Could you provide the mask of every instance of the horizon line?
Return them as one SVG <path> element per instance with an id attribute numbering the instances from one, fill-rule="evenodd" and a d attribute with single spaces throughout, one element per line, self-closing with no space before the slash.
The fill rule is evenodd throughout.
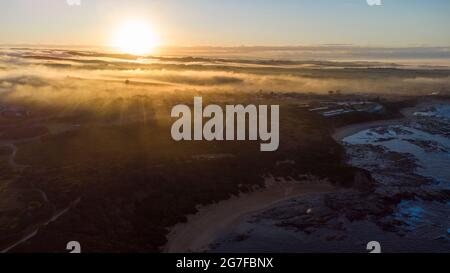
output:
<path id="1" fill-rule="evenodd" d="M 449 48 L 450 50 L 450 45 L 429 45 L 425 44 L 397 45 L 373 45 L 351 44 L 342 44 L 338 43 L 334 44 L 326 43 L 328 44 L 309 44 L 287 45 L 247 45 L 206 45 L 208 44 L 200 45 L 184 45 L 180 46 L 167 44 L 169 45 L 156 46 L 155 49 L 170 48 L 251 48 L 286 49 L 305 48 L 318 47 L 316 48 L 325 47 L 332 47 L 363 48 L 386 49 L 402 49 L 425 48 Z M 53 47 L 93 47 L 108 48 L 113 49 L 116 47 L 109 45 L 99 45 L 77 44 L 64 44 L 42 43 L 1 43 L 0 41 L 0 46 L 15 46 L 46 47 L 44 46 Z"/>

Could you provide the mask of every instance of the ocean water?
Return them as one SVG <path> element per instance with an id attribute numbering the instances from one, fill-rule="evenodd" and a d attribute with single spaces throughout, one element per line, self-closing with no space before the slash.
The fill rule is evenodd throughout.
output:
<path id="1" fill-rule="evenodd" d="M 450 104 L 439 104 L 416 112 L 413 114 L 419 118 L 419 121 L 396 125 L 375 128 L 362 131 L 343 139 L 343 142 L 351 145 L 366 144 L 381 146 L 387 149 L 395 152 L 412 154 L 416 159 L 420 167 L 416 170 L 417 174 L 434 179 L 437 184 L 448 187 L 450 182 L 450 133 L 446 130 L 438 131 L 438 134 L 435 130 L 431 133 L 426 130 L 430 123 L 434 121 L 439 125 L 450 125 Z"/>
<path id="2" fill-rule="evenodd" d="M 414 169 L 415 174 L 431 179 L 433 183 L 420 186 L 420 189 L 433 193 L 443 193 L 448 195 L 442 200 L 425 200 L 418 198 L 411 200 L 403 200 L 397 205 L 393 215 L 394 219 L 404 224 L 402 228 L 416 240 L 431 241 L 442 241 L 448 244 L 450 240 L 450 197 L 447 192 L 450 188 L 450 136 L 448 128 L 450 128 L 450 104 L 440 104 L 414 113 L 417 120 L 400 124 L 369 129 L 357 133 L 344 139 L 343 142 L 349 145 L 369 145 L 380 146 L 386 151 L 391 151 L 403 154 L 412 155 L 418 166 Z M 450 251 L 450 247 L 446 251 Z"/>
<path id="3" fill-rule="evenodd" d="M 427 109 L 421 110 L 423 111 L 418 111 L 413 114 L 416 116 L 424 116 L 433 117 L 450 120 L 450 105 L 446 104 L 438 104 L 438 105 L 431 107 Z"/>
<path id="4" fill-rule="evenodd" d="M 412 154 L 416 159 L 420 167 L 416 169 L 416 173 L 426 177 L 434 179 L 438 183 L 449 186 L 446 182 L 450 182 L 450 140 L 449 136 L 432 134 L 415 128 L 403 125 L 391 125 L 393 126 L 382 127 L 365 130 L 344 139 L 343 141 L 348 144 L 355 145 L 367 144 L 381 146 L 388 150 L 400 153 L 405 153 Z"/>

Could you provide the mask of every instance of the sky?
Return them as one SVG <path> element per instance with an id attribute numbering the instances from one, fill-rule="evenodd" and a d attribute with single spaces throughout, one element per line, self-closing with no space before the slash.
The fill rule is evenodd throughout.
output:
<path id="1" fill-rule="evenodd" d="M 283 46 L 336 44 L 347 44 L 365 46 L 390 46 L 394 47 L 417 46 L 450 46 L 450 0 L 383 0 L 381 6 L 369 6 L 366 0 L 129 0 L 79 0 L 81 5 L 69 5 L 68 2 L 77 0 L 0 0 L 0 44 L 90 45 L 107 45 L 119 26 L 127 21 L 137 19 L 149 22 L 161 41 L 161 45 L 174 46 L 260 46 L 264 45 Z"/>

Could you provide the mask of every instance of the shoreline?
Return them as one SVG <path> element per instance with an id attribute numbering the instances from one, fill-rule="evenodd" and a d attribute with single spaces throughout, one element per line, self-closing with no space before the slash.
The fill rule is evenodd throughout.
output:
<path id="1" fill-rule="evenodd" d="M 353 124 L 337 128 L 335 130 L 331 136 L 335 141 L 340 142 L 345 138 L 352 135 L 362 131 L 382 126 L 394 125 L 414 118 L 414 112 L 418 111 L 421 108 L 431 106 L 437 103 L 439 101 L 430 101 L 419 103 L 413 107 L 409 107 L 400 109 L 400 113 L 404 116 L 402 118 L 390 119 L 379 120 L 360 123 Z"/>
<path id="2" fill-rule="evenodd" d="M 270 207 L 278 203 L 295 197 L 318 194 L 336 191 L 337 188 L 325 180 L 312 180 L 299 182 L 282 180 L 281 182 L 276 182 L 274 177 L 266 178 L 266 187 L 252 192 L 235 196 L 217 203 L 201 207 L 196 214 L 187 216 L 187 222 L 183 223 L 179 223 L 171 227 L 167 238 L 168 242 L 162 248 L 162 252 L 169 253 L 202 252 L 209 250 L 209 246 L 215 242 L 224 232 L 229 230 L 236 224 L 252 214 Z"/>
<path id="3" fill-rule="evenodd" d="M 374 128 L 381 126 L 393 125 L 394 124 L 404 121 L 408 119 L 407 117 L 403 118 L 395 119 L 381 120 L 368 122 L 355 124 L 350 125 L 342 127 L 336 129 L 332 135 L 332 138 L 338 142 L 342 142 L 343 139 L 347 137 L 355 134 L 361 131 Z"/>

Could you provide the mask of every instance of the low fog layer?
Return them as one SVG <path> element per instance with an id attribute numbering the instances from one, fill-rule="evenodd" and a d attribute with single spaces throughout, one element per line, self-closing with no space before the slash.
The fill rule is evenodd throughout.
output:
<path id="1" fill-rule="evenodd" d="M 275 92 L 326 93 L 332 90 L 339 90 L 343 93 L 384 93 L 409 95 L 439 92 L 444 93 L 450 90 L 450 68 L 445 66 L 414 66 L 403 63 L 364 61 L 292 61 L 280 59 L 274 59 L 207 57 L 139 57 L 123 54 L 104 53 L 91 51 L 26 48 L 2 48 L 0 52 L 0 93 L 4 99 L 17 100 L 25 99 L 53 104 L 64 103 L 74 104 L 80 101 L 96 98 L 119 98 L 128 96 L 161 94 L 160 92 L 183 94 L 183 92 L 239 92 L 243 93 L 254 92 Z M 433 54 L 444 54 L 444 61 L 446 52 L 441 50 Z M 351 54 L 359 54 L 357 50 Z"/>

